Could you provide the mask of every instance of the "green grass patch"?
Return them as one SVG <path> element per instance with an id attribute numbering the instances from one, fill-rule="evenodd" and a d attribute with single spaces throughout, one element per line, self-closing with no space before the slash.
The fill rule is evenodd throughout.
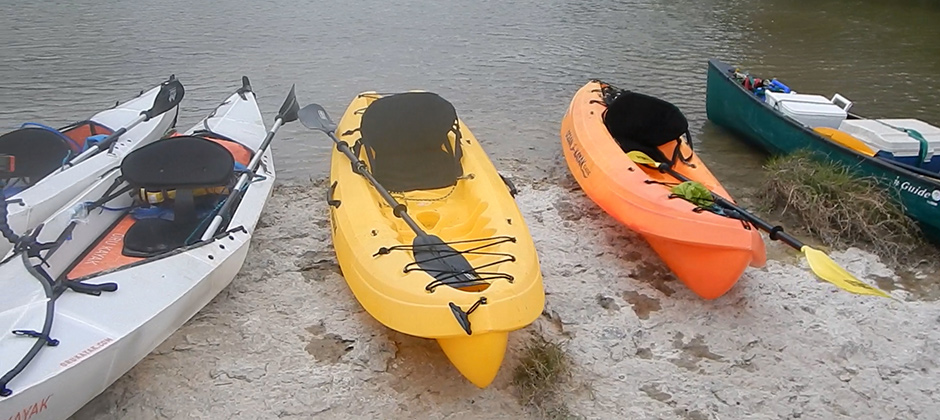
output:
<path id="1" fill-rule="evenodd" d="M 547 340 L 539 335 L 534 335 L 525 345 L 519 363 L 514 370 L 512 383 L 518 389 L 521 402 L 526 406 L 535 409 L 542 418 L 551 419 L 572 419 L 581 418 L 572 413 L 559 395 L 560 387 L 570 378 L 572 362 L 565 350 L 559 343 Z"/>
<path id="2" fill-rule="evenodd" d="M 897 266 L 912 261 L 927 244 L 917 224 L 903 213 L 903 209 L 873 177 L 859 177 L 852 174 L 843 165 L 815 160 L 809 152 L 801 152 L 786 156 L 771 158 L 765 166 L 769 173 L 765 186 L 759 196 L 763 205 L 787 215 L 795 216 L 805 229 L 830 247 L 858 247 L 877 254 L 890 264 Z"/>

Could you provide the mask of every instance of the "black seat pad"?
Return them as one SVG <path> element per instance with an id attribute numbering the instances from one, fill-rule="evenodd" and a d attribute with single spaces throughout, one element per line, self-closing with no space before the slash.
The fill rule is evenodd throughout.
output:
<path id="1" fill-rule="evenodd" d="M 67 141 L 59 135 L 46 129 L 33 127 L 27 127 L 10 132 L 0 136 L 0 154 L 15 156 L 15 171 L 11 173 L 0 173 L 0 177 L 5 178 L 21 177 L 37 180 L 51 173 L 62 166 L 63 162 L 72 150 Z"/>
<path id="2" fill-rule="evenodd" d="M 651 157 L 663 161 L 669 161 L 657 147 L 675 140 L 688 131 L 688 121 L 677 106 L 667 101 L 654 97 L 630 91 L 623 91 L 613 102 L 608 105 L 604 118 L 604 123 L 611 135 L 625 152 L 636 150 L 642 151 Z"/>
<path id="3" fill-rule="evenodd" d="M 121 167 L 123 178 L 132 185 L 155 190 L 164 189 L 195 188 L 227 185 L 234 173 L 234 159 L 229 151 L 215 142 L 198 137 L 188 136 L 179 136 L 158 141 L 145 146 L 130 153 L 122 161 Z"/>
<path id="4" fill-rule="evenodd" d="M 451 103 L 436 94 L 428 92 L 407 92 L 383 97 L 372 102 L 363 115 L 360 128 L 363 143 L 369 156 L 373 175 L 386 188 L 393 191 L 406 191 L 441 188 L 454 185 L 461 171 L 459 162 L 448 139 L 448 133 L 456 128 L 457 120 L 456 111 Z"/>
<path id="5" fill-rule="evenodd" d="M 199 238 L 208 225 L 200 226 L 201 220 L 196 220 L 184 223 L 170 221 L 158 218 L 137 220 L 125 234 L 122 255 L 145 258 L 157 255 L 185 246 L 186 240 L 192 237 Z M 201 232 L 194 232 L 198 228 Z"/>

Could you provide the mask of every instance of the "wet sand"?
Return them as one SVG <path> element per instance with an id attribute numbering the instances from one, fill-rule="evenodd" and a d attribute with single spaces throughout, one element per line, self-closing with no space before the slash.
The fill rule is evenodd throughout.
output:
<path id="1" fill-rule="evenodd" d="M 387 329 L 362 310 L 342 279 L 330 243 L 324 180 L 278 188 L 263 215 L 241 274 L 218 297 L 121 379 L 76 414 L 73 419 L 229 418 L 246 419 L 301 418 L 403 418 L 463 419 L 538 418 L 538 413 L 521 406 L 510 380 L 526 338 L 535 333 L 564 344 L 574 363 L 574 372 L 561 397 L 573 413 L 587 418 L 660 419 L 927 419 L 940 414 L 940 308 L 936 302 L 908 301 L 911 295 L 901 289 L 891 292 L 899 301 L 850 295 L 816 279 L 796 252 L 768 242 L 771 259 L 763 269 L 749 269 L 730 293 L 714 301 L 702 301 L 673 278 L 644 241 L 599 210 L 567 176 L 550 179 L 514 179 L 521 192 L 516 198 L 535 240 L 545 281 L 546 307 L 542 317 L 528 327 L 511 335 L 507 357 L 495 382 L 485 390 L 477 389 L 456 372 L 433 341 L 411 337 Z M 852 249 L 829 255 L 861 278 L 896 278 L 874 255 Z"/>

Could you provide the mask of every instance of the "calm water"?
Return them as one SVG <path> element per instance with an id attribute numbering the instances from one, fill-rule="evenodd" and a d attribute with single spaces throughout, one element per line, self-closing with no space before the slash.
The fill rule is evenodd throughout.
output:
<path id="1" fill-rule="evenodd" d="M 179 127 L 188 128 L 237 87 L 242 75 L 249 75 L 269 124 L 291 84 L 296 82 L 300 103 L 321 102 L 337 119 L 355 94 L 365 90 L 394 91 L 424 88 L 448 97 L 503 171 L 530 178 L 563 174 L 558 135 L 559 122 L 574 91 L 592 77 L 665 98 L 679 105 L 690 119 L 698 147 L 713 170 L 733 188 L 749 185 L 744 179 L 761 165 L 760 156 L 706 122 L 704 107 L 706 59 L 716 57 L 763 75 L 777 77 L 801 92 L 840 93 L 856 102 L 856 111 L 871 115 L 911 116 L 940 124 L 940 8 L 927 2 L 823 0 L 796 2 L 783 0 L 575 1 L 544 0 L 449 2 L 368 0 L 345 2 L 219 0 L 214 2 L 86 0 L 3 1 L 0 19 L 0 130 L 5 131 L 26 120 L 62 124 L 87 116 L 175 73 L 187 88 Z M 327 174 L 328 138 L 293 124 L 284 127 L 274 144 L 281 180 L 298 181 Z"/>

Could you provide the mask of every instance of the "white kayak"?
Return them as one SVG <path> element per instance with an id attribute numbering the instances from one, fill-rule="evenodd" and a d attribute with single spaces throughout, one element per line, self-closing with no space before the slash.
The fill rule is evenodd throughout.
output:
<path id="1" fill-rule="evenodd" d="M 37 253 L 48 262 L 48 267 L 27 252 L 7 255 L 10 260 L 0 265 L 0 281 L 5 287 L 0 299 L 0 361 L 0 390 L 9 395 L 0 397 L 0 418 L 65 419 L 123 375 L 209 302 L 235 278 L 245 260 L 251 237 L 276 179 L 269 142 L 282 122 L 295 120 L 282 111 L 268 133 L 246 77 L 243 86 L 208 116 L 182 135 L 176 135 L 144 147 L 126 156 L 119 169 L 100 179 L 46 221 L 38 236 L 39 242 L 61 242 Z M 227 216 L 217 230 L 206 231 L 216 211 Z M 294 106 L 282 108 L 297 111 L 292 89 L 289 96 Z"/>
<path id="2" fill-rule="evenodd" d="M 179 109 L 177 105 L 127 130 L 114 142 L 114 146 L 96 153 L 86 152 L 81 161 L 73 165 L 62 165 L 66 159 L 74 159 L 95 143 L 86 139 L 90 136 L 99 135 L 98 140 L 129 125 L 145 111 L 152 108 L 162 88 L 172 82 L 182 90 L 182 86 L 172 75 L 169 80 L 124 103 L 98 113 L 89 119 L 59 129 L 28 123 L 18 130 L 3 135 L 0 139 L 0 154 L 11 154 L 28 153 L 28 156 L 16 156 L 15 165 L 20 176 L 5 175 L 9 178 L 4 193 L 8 202 L 8 223 L 15 233 L 24 234 L 46 219 L 97 180 L 106 172 L 119 166 L 123 157 L 133 150 L 158 140 L 175 127 Z M 0 238 L 0 256 L 10 250 L 13 245 L 7 238 Z M 178 103 L 183 98 L 180 90 L 173 102 Z"/>

